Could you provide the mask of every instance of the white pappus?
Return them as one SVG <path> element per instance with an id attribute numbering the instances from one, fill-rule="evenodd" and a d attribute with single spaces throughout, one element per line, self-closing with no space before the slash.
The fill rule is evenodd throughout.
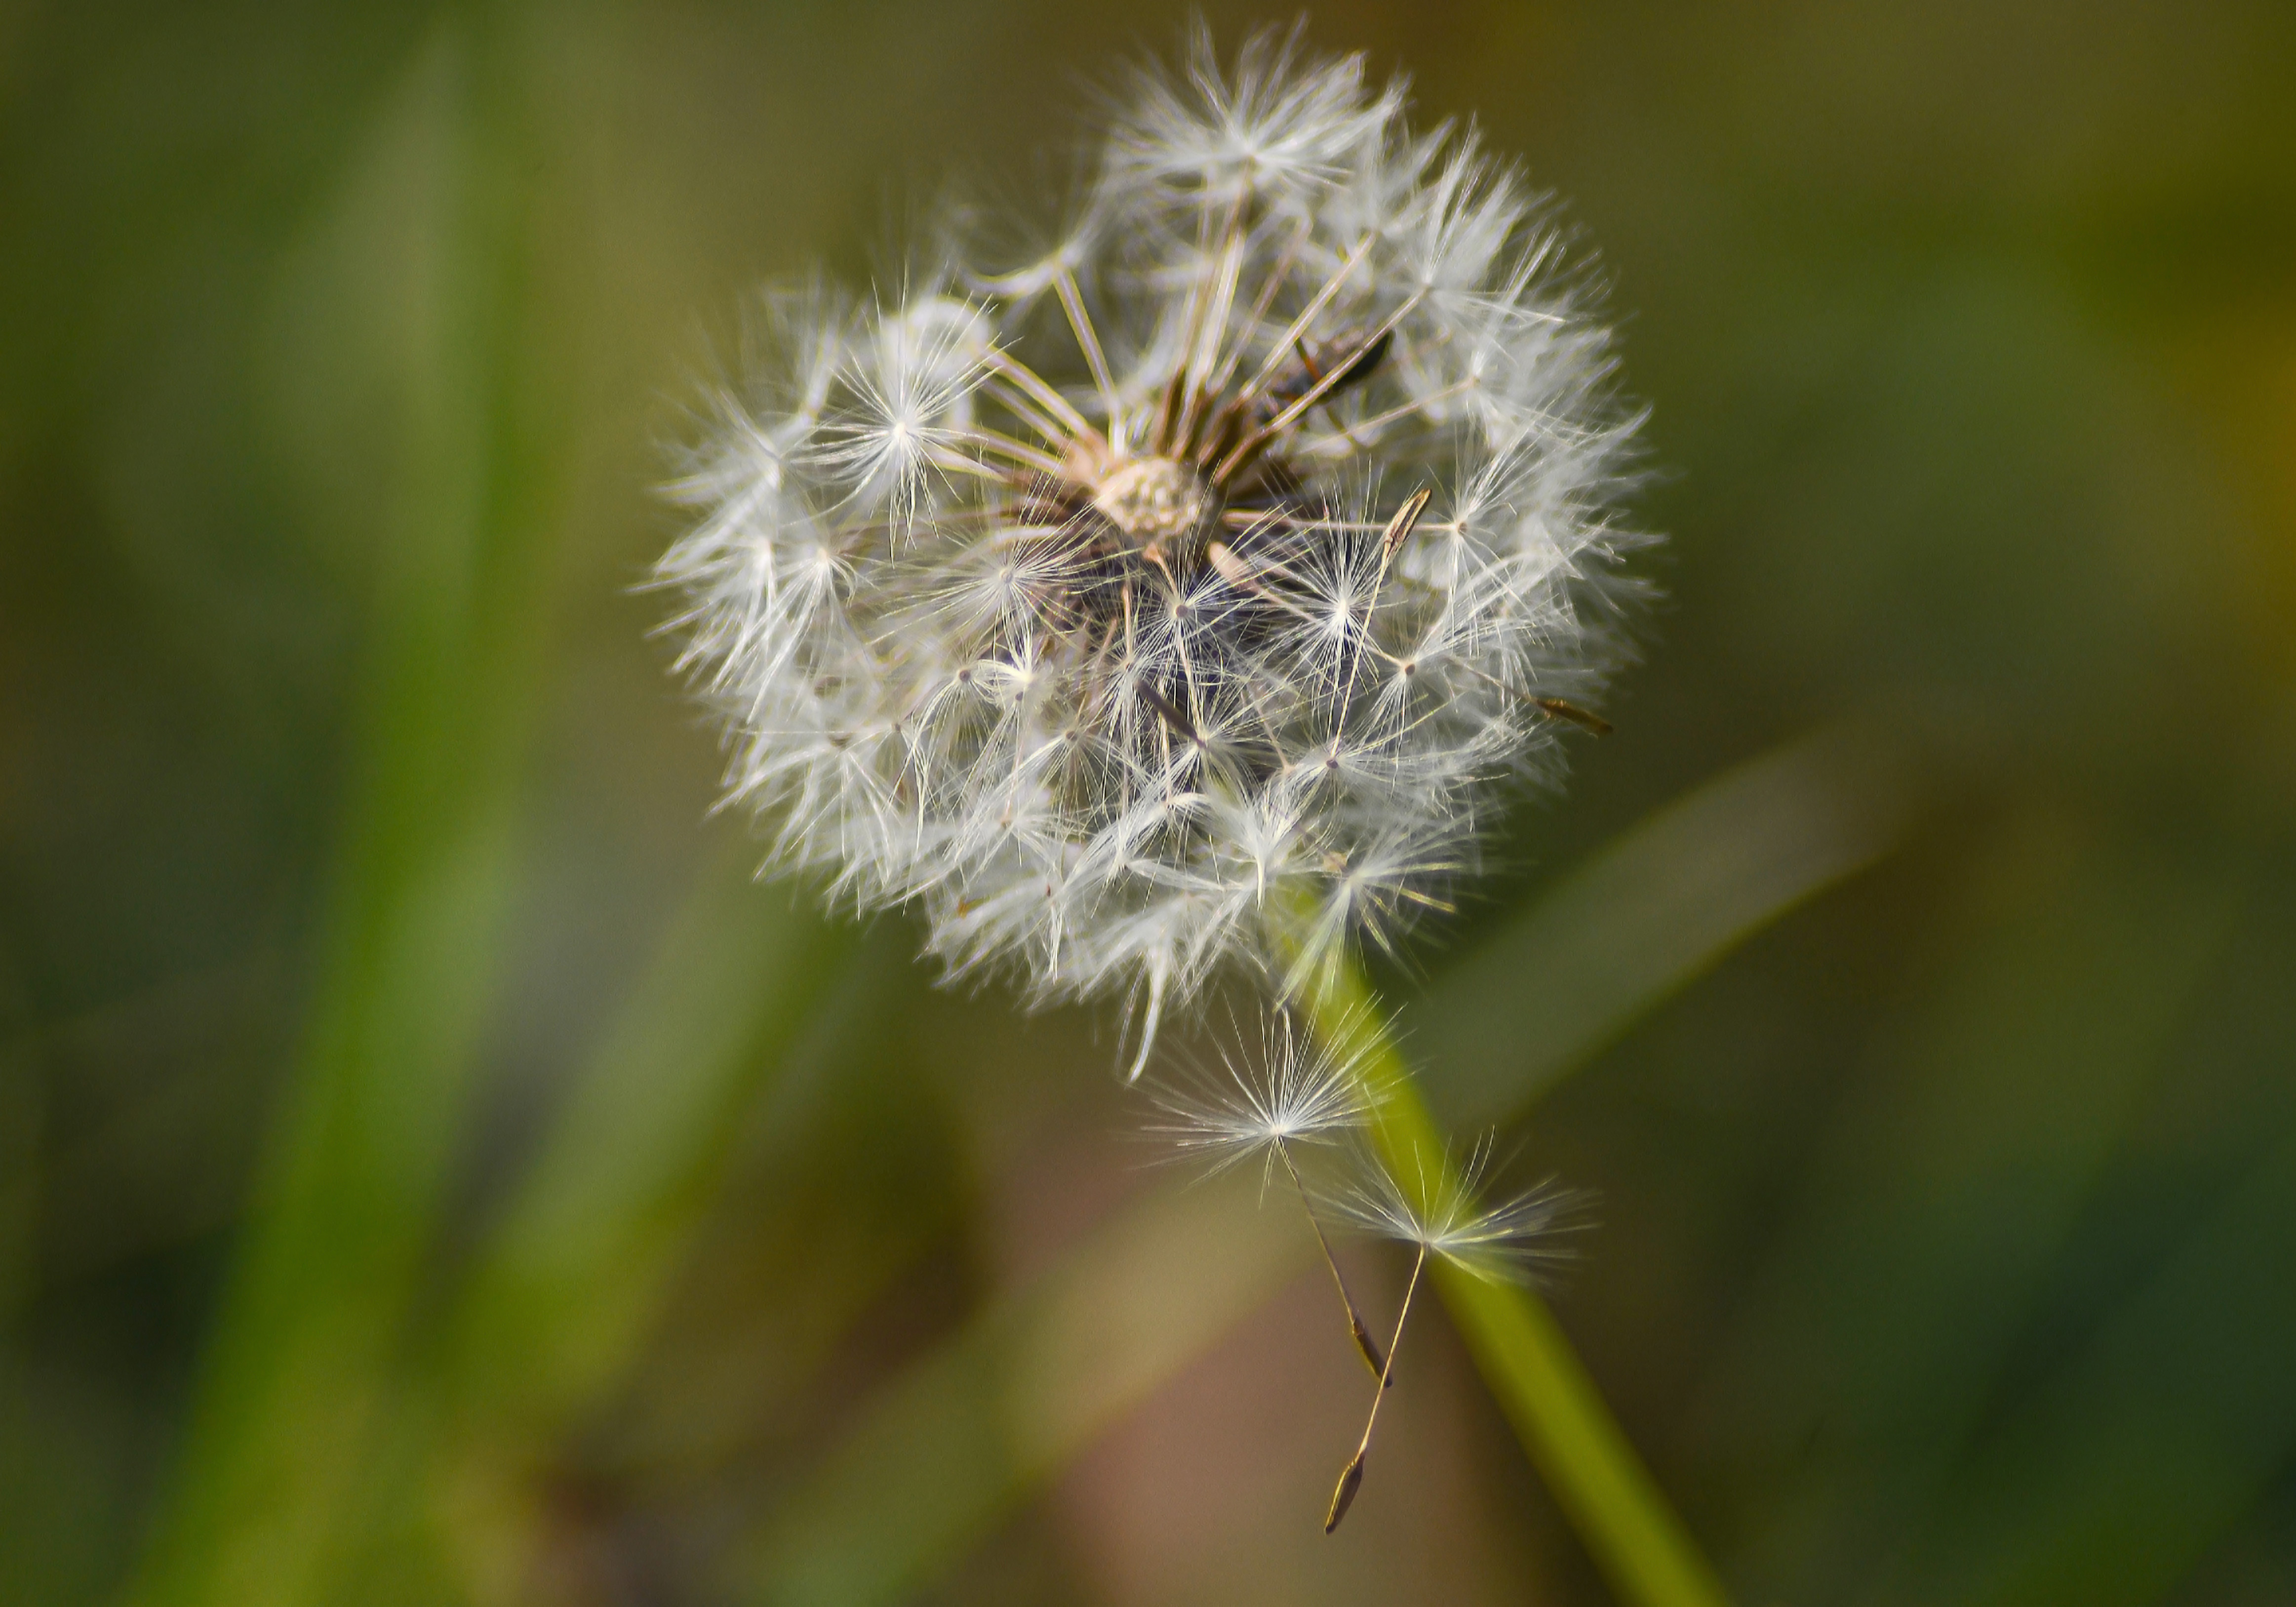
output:
<path id="1" fill-rule="evenodd" d="M 777 865 L 819 874 L 858 906 L 920 906 L 952 973 L 1017 972 L 1037 1002 L 1127 992 L 1136 1006 L 1138 1073 L 1163 1013 L 1230 960 L 1259 967 L 1280 995 L 1359 937 L 1383 945 L 1473 866 L 1495 804 L 1552 762 L 1560 723 L 1602 726 L 1585 708 L 1621 652 L 1620 559 L 1639 541 L 1613 522 L 1636 419 L 1611 394 L 1611 336 L 1588 312 L 1589 284 L 1514 170 L 1486 155 L 1472 129 L 1410 127 L 1401 84 L 1369 85 L 1360 57 L 1308 60 L 1292 39 L 1263 36 L 1226 72 L 1200 38 L 1177 74 L 1144 68 L 1118 97 L 1070 225 L 1031 263 L 981 260 L 980 228 L 960 222 L 896 296 L 865 301 L 821 288 L 768 298 L 764 363 L 715 413 L 672 495 L 696 515 L 656 574 L 678 596 L 682 663 L 724 723 L 730 799 L 770 820 Z"/>

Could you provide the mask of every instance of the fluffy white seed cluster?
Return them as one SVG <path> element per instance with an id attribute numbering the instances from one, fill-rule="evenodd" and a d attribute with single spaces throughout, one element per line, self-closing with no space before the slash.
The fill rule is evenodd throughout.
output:
<path id="1" fill-rule="evenodd" d="M 729 396 L 673 494 L 698 515 L 658 572 L 683 598 L 684 663 L 725 722 L 731 797 L 772 821 L 776 857 L 865 907 L 918 904 L 954 973 L 1015 970 L 1038 1001 L 1128 991 L 1144 1056 L 1160 1013 L 1230 959 L 1262 966 L 1280 990 L 1358 934 L 1382 943 L 1472 866 L 1495 799 L 1545 765 L 1617 655 L 1618 559 L 1635 543 L 1611 521 L 1634 421 L 1610 397 L 1611 337 L 1582 307 L 1586 285 L 1515 173 L 1451 126 L 1414 132 L 1400 85 L 1373 88 L 1359 57 L 1311 61 L 1283 40 L 1260 39 L 1226 72 L 1201 42 L 1177 74 L 1140 71 L 1114 112 L 1070 225 L 1026 266 L 981 260 L 981 220 L 963 221 L 895 297 L 860 301 L 822 288 L 768 299 L 764 363 Z"/>

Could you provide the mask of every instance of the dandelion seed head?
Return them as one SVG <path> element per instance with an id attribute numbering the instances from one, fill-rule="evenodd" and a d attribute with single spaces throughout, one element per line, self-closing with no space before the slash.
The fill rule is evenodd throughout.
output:
<path id="1" fill-rule="evenodd" d="M 1550 773 L 1559 750 L 1548 700 L 1593 698 L 1621 653 L 1622 558 L 1637 544 L 1615 521 L 1636 421 L 1612 396 L 1611 334 L 1588 311 L 1587 282 L 1514 170 L 1461 127 L 1411 128 L 1401 84 L 1371 85 L 1360 57 L 1311 59 L 1292 37 L 1262 36 L 1226 67 L 1200 37 L 1176 70 L 1142 68 L 1112 106 L 1071 225 L 1054 248 L 1018 266 L 985 258 L 982 219 L 960 225 L 896 294 L 865 300 L 822 286 L 767 299 L 758 369 L 725 398 L 670 492 L 694 521 L 659 563 L 687 673 L 723 724 L 729 797 L 769 823 L 775 859 L 860 907 L 916 905 L 931 924 L 927 946 L 955 974 L 1017 973 L 1037 1002 L 1119 993 L 1131 1000 L 1142 1064 L 1159 1021 L 1225 964 L 1256 966 L 1282 992 L 1351 942 L 1389 943 L 1466 874 L 1508 789 Z"/>

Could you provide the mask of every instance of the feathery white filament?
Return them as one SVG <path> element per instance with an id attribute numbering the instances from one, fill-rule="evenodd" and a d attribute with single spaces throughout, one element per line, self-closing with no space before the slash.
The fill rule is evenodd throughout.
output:
<path id="1" fill-rule="evenodd" d="M 1324 1144 L 1361 1129 L 1370 1114 L 1372 1095 L 1366 1087 L 1365 1062 L 1369 1039 L 1362 1022 L 1303 1039 L 1288 1013 L 1277 1012 L 1264 1021 L 1256 1054 L 1239 1046 L 1222 1050 L 1220 1072 L 1154 1088 L 1152 1096 L 1161 1117 L 1145 1127 L 1148 1133 L 1169 1141 L 1179 1157 L 1201 1162 L 1213 1173 L 1257 1157 L 1269 1179 L 1280 1167 L 1297 1168 L 1290 1146 Z"/>
<path id="2" fill-rule="evenodd" d="M 1411 1244 L 1425 1254 L 1489 1281 L 1522 1281 L 1532 1277 L 1541 1264 L 1568 1259 L 1555 1234 L 1565 1228 L 1577 1196 L 1547 1185 L 1498 1200 L 1484 1197 L 1482 1187 L 1491 1158 L 1491 1141 L 1487 1136 L 1456 1168 L 1420 1155 L 1408 1186 L 1373 1157 L 1362 1157 L 1345 1185 L 1322 1193 L 1317 1201 L 1338 1222 L 1360 1232 Z"/>

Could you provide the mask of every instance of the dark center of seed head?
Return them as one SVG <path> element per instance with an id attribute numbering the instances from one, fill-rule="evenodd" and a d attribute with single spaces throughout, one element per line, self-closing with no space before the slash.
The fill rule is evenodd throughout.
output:
<path id="1" fill-rule="evenodd" d="M 1132 541 L 1144 555 L 1177 558 L 1190 555 L 1212 499 L 1208 487 L 1191 467 L 1170 458 L 1146 456 L 1121 460 L 1102 476 L 1093 488 L 1093 508 Z"/>

